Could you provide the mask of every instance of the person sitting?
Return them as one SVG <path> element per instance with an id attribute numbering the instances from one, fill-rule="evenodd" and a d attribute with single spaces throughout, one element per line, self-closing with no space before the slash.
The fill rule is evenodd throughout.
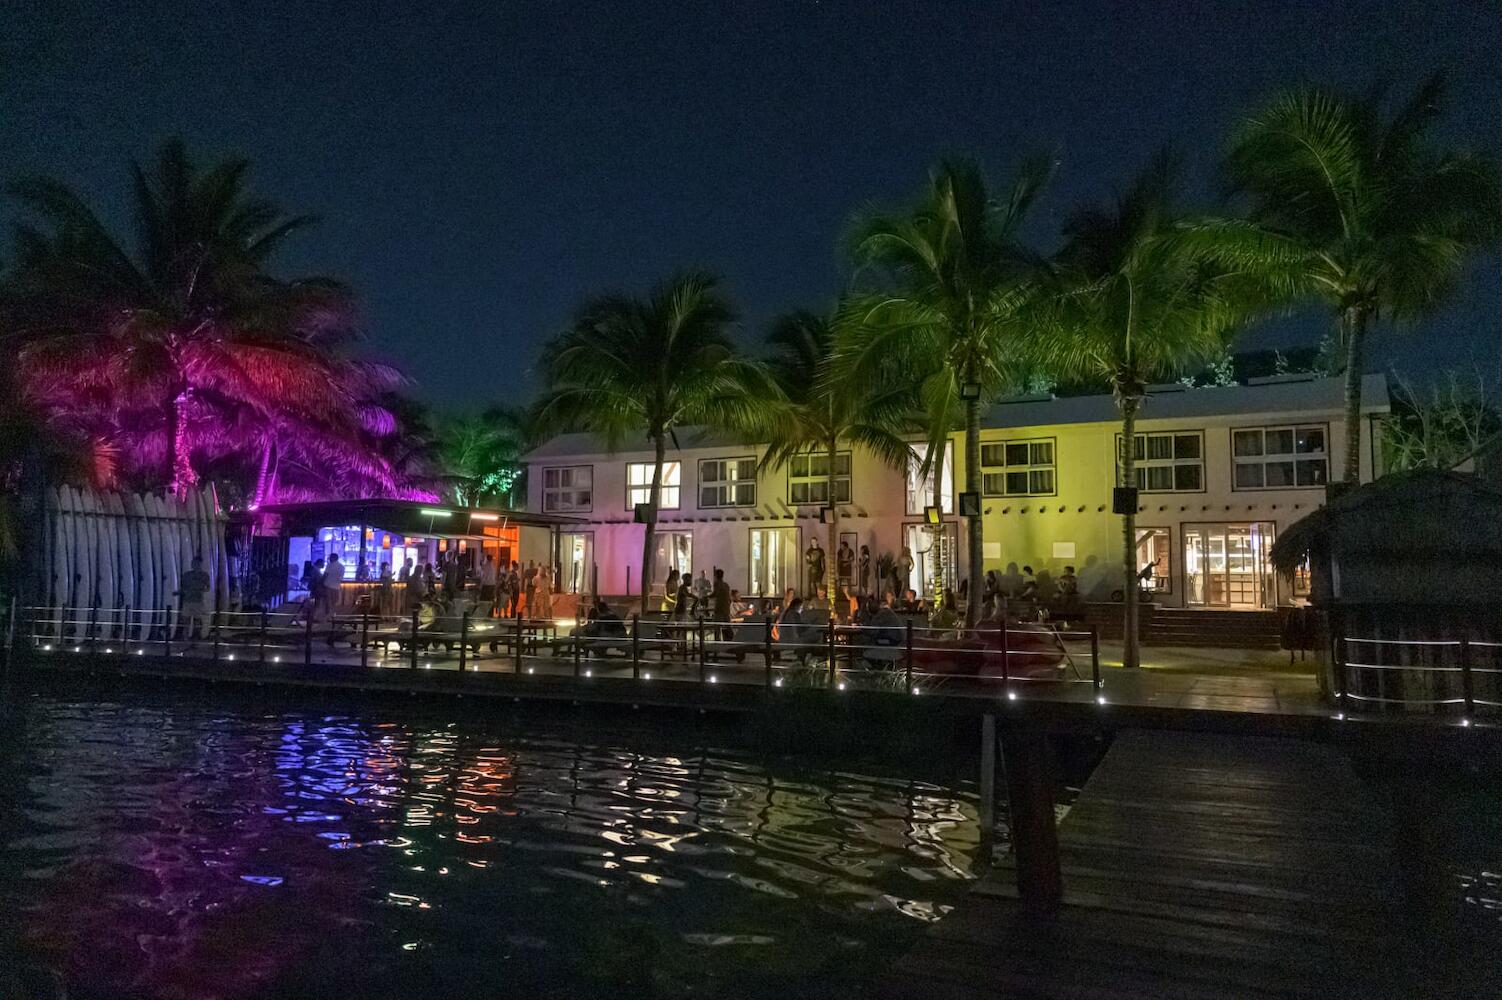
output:
<path id="1" fill-rule="evenodd" d="M 947 632 L 955 629 L 959 621 L 956 596 L 952 589 L 946 589 L 939 607 L 935 610 L 930 619 L 930 628 Z"/>
<path id="2" fill-rule="evenodd" d="M 807 629 L 803 622 L 803 600 L 795 596 L 782 611 L 773 627 L 773 638 L 778 644 L 794 647 L 800 646 L 808 641 L 805 633 Z M 800 652 L 796 655 L 801 659 L 804 653 Z"/>
<path id="3" fill-rule="evenodd" d="M 863 628 L 861 637 L 864 658 L 879 667 L 887 667 L 897 662 L 902 655 L 906 626 L 893 607 L 892 594 L 888 591 L 880 606 L 874 608 Z"/>
<path id="4" fill-rule="evenodd" d="M 590 638 L 623 638 L 627 636 L 627 629 L 624 621 L 608 604 L 603 598 L 597 598 L 587 611 L 587 618 L 582 630 L 584 636 Z"/>

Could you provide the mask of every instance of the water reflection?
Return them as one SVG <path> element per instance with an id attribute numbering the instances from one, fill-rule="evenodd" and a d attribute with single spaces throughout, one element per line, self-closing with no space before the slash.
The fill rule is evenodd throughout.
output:
<path id="1" fill-rule="evenodd" d="M 376 717 L 213 714 L 186 704 L 166 709 L 39 700 L 30 707 L 5 793 L 0 906 L 20 919 L 3 927 L 8 952 L 30 970 L 55 969 L 75 996 L 243 996 L 337 992 L 349 996 L 476 995 L 798 995 L 805 982 L 848 986 L 954 904 L 970 876 L 977 838 L 971 799 L 938 785 L 764 763 L 728 749 L 641 753 L 629 739 L 524 736 L 477 724 L 407 725 Z"/>

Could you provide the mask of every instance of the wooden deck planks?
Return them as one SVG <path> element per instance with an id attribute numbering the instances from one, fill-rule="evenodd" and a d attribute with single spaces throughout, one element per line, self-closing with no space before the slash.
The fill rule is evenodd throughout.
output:
<path id="1" fill-rule="evenodd" d="M 1105 1000 L 1124 998 L 1310 998 L 1402 996 L 1393 939 L 1398 901 L 1389 825 L 1339 750 L 1282 739 L 1129 731 L 1120 734 L 1059 828 L 1065 897 L 1061 912 L 1049 919 L 1031 914 L 1017 903 L 1012 867 L 1003 863 L 879 981 L 873 995 L 890 998 L 1059 997 Z"/>

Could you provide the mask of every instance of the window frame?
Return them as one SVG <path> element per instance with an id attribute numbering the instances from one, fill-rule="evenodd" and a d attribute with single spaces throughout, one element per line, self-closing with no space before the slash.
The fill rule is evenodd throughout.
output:
<path id="1" fill-rule="evenodd" d="M 797 501 L 793 500 L 793 487 L 795 479 L 802 483 L 824 483 L 826 476 L 803 475 L 794 477 L 793 464 L 801 458 L 806 460 L 827 457 L 827 450 L 800 452 L 790 457 L 785 466 L 786 470 L 785 493 L 787 503 L 794 507 L 824 507 L 841 504 L 852 505 L 854 496 L 853 454 L 852 450 L 837 450 L 834 455 L 837 465 L 843 457 L 849 464 L 849 473 L 843 476 L 836 474 L 836 483 L 843 478 L 849 483 L 849 493 L 846 499 L 833 498 L 822 502 L 813 500 Z"/>
<path id="2" fill-rule="evenodd" d="M 1034 437 L 981 442 L 980 451 L 981 455 L 980 468 L 983 497 L 1003 499 L 1034 497 L 1049 497 L 1058 495 L 1058 451 L 1056 436 Z M 990 474 L 1003 476 L 1003 486 L 1008 469 L 1025 471 L 1029 480 L 1029 489 L 1026 493 L 998 492 L 990 492 L 984 487 L 988 470 L 1001 470 Z M 984 458 L 987 447 L 998 447 L 1003 449 L 1003 457 L 1007 447 L 1014 445 L 1027 445 L 1029 450 L 1029 461 L 1026 466 L 996 465 L 987 465 Z M 1050 471 L 1052 490 L 1045 492 L 1031 490 L 1031 473 L 1045 470 Z M 1045 443 L 1049 445 L 1052 462 L 1045 465 L 1032 463 L 1032 446 Z"/>
<path id="3" fill-rule="evenodd" d="M 625 511 L 634 513 L 635 506 L 632 500 L 632 490 L 645 490 L 650 498 L 650 472 L 654 461 L 634 462 L 627 461 L 625 465 Z M 676 511 L 682 509 L 682 459 L 663 459 L 663 481 L 660 485 L 659 501 L 661 501 L 661 490 L 678 489 L 678 503 L 670 505 L 659 502 L 658 511 Z M 646 485 L 633 485 L 631 481 L 631 470 L 632 466 L 644 466 L 648 471 L 648 481 Z M 673 486 L 666 483 L 667 471 L 671 465 L 677 465 L 679 469 L 678 484 Z M 641 502 L 649 503 L 649 499 Z"/>
<path id="4" fill-rule="evenodd" d="M 1144 438 L 1194 436 L 1199 439 L 1199 455 L 1196 461 L 1200 471 L 1200 486 L 1196 489 L 1156 489 L 1145 485 L 1139 486 L 1134 483 L 1124 485 L 1137 486 L 1139 494 L 1202 494 L 1208 491 L 1205 445 L 1206 432 L 1202 427 L 1165 430 L 1135 431 L 1134 435 Z M 1147 459 L 1134 459 L 1134 470 L 1145 470 L 1152 467 L 1174 469 L 1181 465 L 1190 465 L 1192 461 L 1185 459 Z M 1115 463 L 1113 482 L 1122 483 L 1121 469 L 1124 435 L 1118 430 L 1114 436 L 1114 451 L 1113 456 Z M 1145 443 L 1144 456 L 1148 453 Z"/>
<path id="5" fill-rule="evenodd" d="M 562 514 L 581 513 L 593 513 L 593 464 L 576 464 L 578 465 L 543 466 L 541 479 L 542 501 L 542 509 L 544 513 L 558 513 Z M 554 493 L 564 491 L 565 487 L 547 487 L 547 474 L 552 471 L 576 471 L 582 469 L 589 470 L 590 482 L 588 489 L 590 496 L 590 504 L 583 507 L 573 506 L 563 510 L 549 505 L 549 496 L 550 488 Z M 574 493 L 579 491 L 577 487 L 568 487 L 568 491 Z"/>
<path id="6" fill-rule="evenodd" d="M 1330 484 L 1333 459 L 1329 422 L 1303 422 L 1234 426 L 1229 429 L 1228 442 L 1230 484 L 1232 492 L 1258 492 L 1325 489 Z M 1294 484 L 1266 486 L 1265 467 L 1269 459 L 1265 449 L 1267 432 L 1289 430 L 1293 435 L 1294 451 L 1287 454 L 1287 458 L 1293 465 Z M 1314 456 L 1323 459 L 1325 466 L 1324 482 L 1319 484 L 1298 485 L 1298 464 L 1301 455 L 1297 450 L 1297 439 L 1299 430 L 1321 430 L 1324 436 L 1324 451 Z M 1236 434 L 1250 431 L 1261 432 L 1263 437 L 1263 453 L 1252 460 L 1239 462 L 1236 453 Z M 1237 483 L 1237 464 L 1247 465 L 1258 464 L 1264 467 L 1263 486 L 1242 486 Z M 1283 452 L 1273 457 L 1280 461 L 1283 457 Z"/>
<path id="7" fill-rule="evenodd" d="M 699 459 L 696 464 L 696 503 L 698 509 L 737 509 L 754 508 L 757 503 L 757 496 L 759 484 L 756 466 L 757 460 L 755 455 L 743 455 L 731 457 Z M 752 473 L 749 480 L 737 479 L 729 479 L 709 485 L 730 489 L 733 502 L 708 505 L 703 503 L 703 491 L 705 486 L 703 469 L 704 465 L 712 462 L 729 463 L 751 462 Z M 734 502 L 734 487 L 749 482 L 752 490 L 751 500 L 747 503 Z"/>

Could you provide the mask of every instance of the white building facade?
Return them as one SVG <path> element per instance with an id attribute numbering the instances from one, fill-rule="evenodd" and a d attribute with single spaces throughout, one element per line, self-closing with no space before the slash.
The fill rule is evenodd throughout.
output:
<path id="1" fill-rule="evenodd" d="M 1284 376 L 1217 388 L 1155 387 L 1144 402 L 1138 426 L 1138 569 L 1150 566 L 1153 599 L 1169 606 L 1257 610 L 1299 599 L 1299 581 L 1276 580 L 1266 556 L 1280 529 L 1324 503 L 1326 484 L 1341 480 L 1344 433 L 1342 379 Z M 910 582 L 921 591 L 935 565 L 951 585 L 962 567 L 965 535 L 955 519 L 954 472 L 964 479 L 962 435 L 954 434 L 944 467 L 942 499 L 910 469 L 894 470 L 858 448 L 842 449 L 836 457 L 835 497 L 827 496 L 825 454 L 811 454 L 778 468 L 759 468 L 764 447 L 696 430 L 680 431 L 666 454 L 653 583 L 659 593 L 670 568 L 708 573 L 723 567 L 728 583 L 748 596 L 779 596 L 786 587 L 809 589 L 805 553 L 815 538 L 833 560 L 820 510 L 832 503 L 840 512 L 840 537 L 856 552 L 867 546 L 874 565 L 881 556 L 911 549 L 917 568 Z M 1045 592 L 1066 566 L 1074 567 L 1086 597 L 1106 601 L 1124 585 L 1120 518 L 1110 513 L 1120 437 L 1115 401 L 1107 396 L 1020 399 L 997 404 L 985 415 L 982 432 L 984 565 L 1016 583 L 1024 566 L 1034 569 Z M 652 471 L 650 445 L 611 453 L 591 434 L 567 434 L 551 439 L 528 456 L 528 510 L 583 519 L 582 525 L 560 537 L 561 583 L 567 591 L 639 595 L 644 526 L 635 521 L 635 505 L 647 500 Z M 1376 442 L 1389 404 L 1384 377 L 1371 374 L 1364 379 L 1361 480 L 1381 472 Z M 946 522 L 936 529 L 925 522 L 924 508 L 941 503 Z"/>

